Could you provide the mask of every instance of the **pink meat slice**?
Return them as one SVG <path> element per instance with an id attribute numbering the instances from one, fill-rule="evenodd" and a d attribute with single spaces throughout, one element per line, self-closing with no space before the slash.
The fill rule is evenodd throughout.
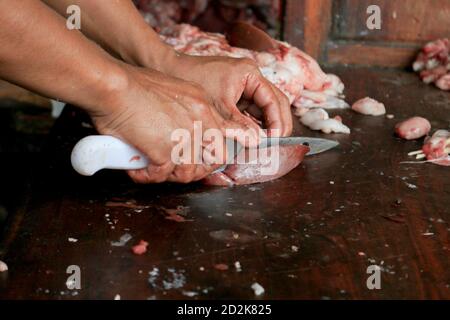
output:
<path id="1" fill-rule="evenodd" d="M 426 119 L 422 117 L 413 117 L 401 122 L 396 125 L 395 130 L 396 134 L 400 137 L 407 140 L 412 140 L 420 138 L 427 135 L 431 131 L 431 126 L 430 122 Z"/>
<path id="2" fill-rule="evenodd" d="M 287 174 L 299 165 L 303 161 L 304 157 L 309 151 L 309 147 L 301 145 L 289 145 L 287 146 L 281 146 L 278 148 L 272 147 L 268 148 L 267 153 L 268 156 L 272 155 L 272 152 L 278 152 L 275 150 L 279 150 L 279 162 L 278 169 L 274 172 L 270 174 L 262 174 L 269 164 L 264 161 L 260 161 L 256 164 L 236 164 L 228 165 L 224 171 L 212 174 L 204 179 L 203 183 L 207 185 L 221 186 L 245 185 L 265 182 L 277 179 Z M 244 152 L 248 152 L 247 148 Z"/>
<path id="3" fill-rule="evenodd" d="M 387 112 L 386 111 L 384 104 L 377 101 L 371 98 L 367 97 L 366 97 L 355 102 L 352 106 L 352 110 L 359 113 L 366 115 L 370 115 L 375 116 L 383 115 Z"/>

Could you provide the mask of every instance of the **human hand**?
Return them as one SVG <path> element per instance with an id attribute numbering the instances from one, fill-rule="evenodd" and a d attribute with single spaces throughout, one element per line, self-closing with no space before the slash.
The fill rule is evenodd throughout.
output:
<path id="1" fill-rule="evenodd" d="M 237 106 L 238 102 L 241 98 L 251 101 L 261 109 L 265 125 L 270 134 L 270 129 L 278 129 L 278 135 L 274 130 L 274 135 L 289 136 L 292 132 L 293 126 L 289 100 L 285 95 L 262 75 L 256 63 L 250 59 L 240 59 L 224 57 L 203 57 L 183 55 L 179 55 L 176 59 L 172 59 L 172 65 L 165 69 L 169 74 L 190 81 L 200 84 L 211 97 L 214 105 L 223 117 L 243 125 L 255 129 L 255 123 L 246 116 L 242 114 Z"/>
<path id="2" fill-rule="evenodd" d="M 137 183 L 154 183 L 166 181 L 186 183 L 198 180 L 206 176 L 221 165 L 219 164 L 209 165 L 215 160 L 213 155 L 208 155 L 205 151 L 205 145 L 197 151 L 202 153 L 199 158 L 207 163 L 195 164 L 194 157 L 199 155 L 192 153 L 191 162 L 184 164 L 176 164 L 171 157 L 173 149 L 177 143 L 171 137 L 174 130 L 181 129 L 188 130 L 193 138 L 194 122 L 201 121 L 202 133 L 209 129 L 217 129 L 225 138 L 227 134 L 226 129 L 246 129 L 230 120 L 225 120 L 210 103 L 208 96 L 200 86 L 186 81 L 170 77 L 156 71 L 124 65 L 128 81 L 126 87 L 113 97 L 107 97 L 108 108 L 99 109 L 91 113 L 94 124 L 101 134 L 111 135 L 123 140 L 134 146 L 142 152 L 149 158 L 151 165 L 144 169 L 128 171 L 129 175 Z M 256 132 L 251 138 L 255 144 L 257 139 Z M 199 149 L 191 145 L 191 150 Z M 191 138 L 188 143 L 194 143 Z M 238 141 L 244 137 L 237 137 Z"/>

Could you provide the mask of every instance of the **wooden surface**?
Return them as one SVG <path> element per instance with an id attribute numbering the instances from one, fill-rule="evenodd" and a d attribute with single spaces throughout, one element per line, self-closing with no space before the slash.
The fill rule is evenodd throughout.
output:
<path id="1" fill-rule="evenodd" d="M 335 299 L 450 298 L 450 169 L 429 164 L 401 164 L 409 159 L 406 154 L 421 147 L 421 141 L 406 142 L 392 136 L 396 121 L 412 115 L 427 116 L 435 129 L 449 127 L 450 95 L 420 82 L 415 74 L 390 71 L 334 69 L 346 81 L 348 101 L 369 95 L 386 103 L 387 108 L 396 118 L 362 116 L 348 111 L 338 112 L 352 129 L 352 134 L 326 136 L 341 141 L 341 147 L 320 156 L 311 157 L 287 176 L 269 183 L 231 188 L 212 188 L 199 185 L 160 185 L 140 186 L 132 185 L 122 173 L 103 172 L 91 178 L 77 176 L 69 168 L 68 150 L 79 137 L 89 133 L 70 112 L 65 114 L 52 133 L 46 159 L 31 161 L 32 170 L 31 183 L 22 206 L 10 220 L 3 237 L 0 258 L 8 263 L 10 271 L 0 275 L 0 299 L 113 299 L 117 293 L 124 299 L 162 299 L 255 298 L 251 286 L 256 281 L 265 288 L 265 299 Z M 81 269 L 81 290 L 71 291 L 66 288 L 66 267 L 77 264 Z M 370 264 L 382 267 L 380 290 L 368 290 L 366 269 Z M 141 256 L 134 255 L 129 248 L 142 239 L 149 243 L 149 252 Z M 173 221 L 165 210 L 183 206 L 184 223 Z M 123 247 L 114 247 L 110 244 L 128 231 L 134 238 Z M 135 205 L 124 207 L 107 207 L 108 201 L 118 202 L 135 201 Z M 297 127 L 297 134 L 312 135 L 310 131 Z M 239 262 L 243 270 L 238 273 L 233 265 Z"/>
<path id="2" fill-rule="evenodd" d="M 286 5 L 284 24 L 284 35 L 285 39 L 295 45 L 300 47 L 323 63 L 358 65 L 393 67 L 406 67 L 410 66 L 419 49 L 425 43 L 429 41 L 450 36 L 450 1 L 445 0 L 303 0 L 287 0 Z M 366 25 L 368 16 L 367 11 L 368 5 L 378 5 L 381 10 L 382 19 L 381 30 L 369 30 Z"/>

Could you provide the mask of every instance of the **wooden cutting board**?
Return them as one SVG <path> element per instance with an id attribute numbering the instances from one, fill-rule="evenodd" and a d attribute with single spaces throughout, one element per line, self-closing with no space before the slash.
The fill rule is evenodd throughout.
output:
<path id="1" fill-rule="evenodd" d="M 196 184 L 186 185 L 167 184 L 144 186 L 133 185 L 123 173 L 103 172 L 91 178 L 77 176 L 69 166 L 70 149 L 79 138 L 91 132 L 82 125 L 84 115 L 68 109 L 55 127 L 49 141 L 48 162 L 36 165 L 26 203 L 16 213 L 4 235 L 0 259 L 9 263 L 9 274 L 0 274 L 0 299 L 113 299 L 117 293 L 124 299 L 255 298 L 251 285 L 256 282 L 265 288 L 263 298 L 274 299 L 286 298 L 341 299 L 450 298 L 450 242 L 450 168 L 429 165 L 401 164 L 409 160 L 407 153 L 420 148 L 421 141 L 405 142 L 393 136 L 393 127 L 398 120 L 415 115 L 428 117 L 435 129 L 449 127 L 450 95 L 422 83 L 416 75 L 400 71 L 342 68 L 333 70 L 345 80 L 348 102 L 367 96 L 383 101 L 395 119 L 357 115 L 348 110 L 339 113 L 353 131 L 351 135 L 332 135 L 327 137 L 340 140 L 341 147 L 316 157 L 310 157 L 289 175 L 271 183 L 231 188 L 211 188 Z M 81 266 L 82 290 L 72 291 L 65 287 L 68 265 Z M 382 266 L 381 280 L 382 290 L 367 290 L 367 268 L 371 265 Z M 134 255 L 130 248 L 142 239 L 149 243 L 148 252 L 141 256 Z M 111 246 L 128 232 L 133 238 L 122 247 Z M 300 127 L 296 122 L 296 134 L 323 136 Z"/>

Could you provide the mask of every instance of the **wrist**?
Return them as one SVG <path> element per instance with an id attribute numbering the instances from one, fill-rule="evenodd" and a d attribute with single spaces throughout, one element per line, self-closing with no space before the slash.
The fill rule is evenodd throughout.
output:
<path id="1" fill-rule="evenodd" d="M 118 63 L 112 63 L 113 64 L 103 72 L 95 74 L 92 78 L 92 90 L 86 90 L 91 93 L 87 97 L 87 101 L 82 104 L 87 112 L 92 116 L 101 116 L 113 112 L 120 106 L 124 96 L 128 90 L 130 85 L 130 78 L 125 68 Z"/>
<path id="2" fill-rule="evenodd" d="M 177 69 L 180 63 L 179 63 L 181 55 L 178 53 L 171 47 L 163 43 L 163 46 L 158 50 L 151 50 L 151 48 L 147 49 L 142 62 L 140 66 L 153 69 L 168 75 L 170 76 L 174 76 Z"/>
<path id="3" fill-rule="evenodd" d="M 170 46 L 160 40 L 159 36 L 150 31 L 144 34 L 137 34 L 135 39 L 129 39 L 130 42 L 123 46 L 119 53 L 120 57 L 126 62 L 136 66 L 148 68 L 167 74 L 171 73 L 177 63 L 179 54 Z"/>

